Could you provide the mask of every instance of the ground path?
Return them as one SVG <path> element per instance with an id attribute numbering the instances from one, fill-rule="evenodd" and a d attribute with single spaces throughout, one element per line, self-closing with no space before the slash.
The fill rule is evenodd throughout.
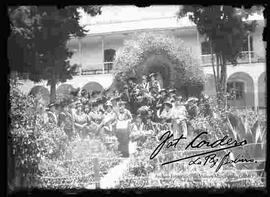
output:
<path id="1" fill-rule="evenodd" d="M 100 188 L 103 189 L 109 189 L 116 188 L 120 180 L 123 175 L 128 169 L 128 165 L 130 161 L 130 157 L 128 158 L 123 158 L 119 164 L 110 169 L 109 170 L 107 174 L 103 177 L 101 178 L 100 183 Z M 130 154 L 132 154 L 134 153 L 136 148 L 135 148 L 134 144 L 130 143 Z M 86 189 L 95 189 L 95 185 L 93 184 L 86 186 Z"/>

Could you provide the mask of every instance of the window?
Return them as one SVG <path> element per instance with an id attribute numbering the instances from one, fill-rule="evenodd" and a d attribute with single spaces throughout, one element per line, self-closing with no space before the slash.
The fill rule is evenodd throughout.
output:
<path id="1" fill-rule="evenodd" d="M 202 55 L 212 54 L 211 53 L 210 47 L 210 43 L 209 41 L 205 41 L 201 43 L 201 47 Z M 244 42 L 242 47 L 242 51 L 249 51 L 253 51 L 253 39 L 251 35 L 250 38 L 250 50 L 248 48 L 248 36 L 244 39 L 243 43 Z"/>
<path id="2" fill-rule="evenodd" d="M 115 50 L 113 49 L 108 49 L 104 50 L 104 70 L 108 72 L 111 70 L 112 70 L 113 63 L 112 62 L 114 61 L 115 57 Z"/>
<path id="3" fill-rule="evenodd" d="M 244 82 L 228 82 L 227 85 L 227 92 L 231 95 L 230 99 L 233 100 L 240 100 L 244 98 Z"/>
<path id="4" fill-rule="evenodd" d="M 248 36 L 244 39 L 243 43 L 244 42 L 242 47 L 242 51 L 253 51 L 253 39 L 251 35 L 250 38 L 250 50 L 248 47 Z"/>

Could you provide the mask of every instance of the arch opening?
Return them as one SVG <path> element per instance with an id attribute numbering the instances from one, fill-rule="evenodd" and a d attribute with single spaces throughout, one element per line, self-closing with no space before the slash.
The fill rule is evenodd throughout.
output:
<path id="1" fill-rule="evenodd" d="M 85 85 L 84 85 L 82 89 L 84 89 L 89 93 L 91 94 L 93 91 L 97 91 L 100 92 L 104 91 L 104 89 L 102 85 L 97 82 L 89 82 Z"/>
<path id="2" fill-rule="evenodd" d="M 234 73 L 230 76 L 229 77 L 227 81 L 227 90 L 229 93 L 233 93 L 234 97 L 230 98 L 228 101 L 229 104 L 233 106 L 241 108 L 244 107 L 251 107 L 251 108 L 255 106 L 254 95 L 254 83 L 252 77 L 246 73 L 242 72 L 236 72 L 238 73 Z"/>
<path id="3" fill-rule="evenodd" d="M 259 76 L 258 83 L 258 107 L 261 108 L 265 108 L 266 106 L 267 95 L 266 92 L 266 73 L 264 72 Z"/>

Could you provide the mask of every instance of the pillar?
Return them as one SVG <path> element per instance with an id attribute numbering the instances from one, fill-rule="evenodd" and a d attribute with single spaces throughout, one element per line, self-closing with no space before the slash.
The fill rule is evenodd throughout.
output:
<path id="1" fill-rule="evenodd" d="M 104 36 L 102 36 L 101 39 L 101 46 L 102 60 L 102 65 L 103 75 L 105 73 L 104 68 L 105 67 L 104 62 Z"/>
<path id="2" fill-rule="evenodd" d="M 251 60 L 251 52 L 250 39 L 250 32 L 248 35 L 248 53 L 249 63 L 250 65 L 252 61 Z"/>
<path id="3" fill-rule="evenodd" d="M 256 78 L 253 78 L 254 86 L 254 106 L 255 110 L 257 110 L 259 105 L 259 92 L 258 88 L 259 80 L 258 82 L 259 78 L 258 77 L 254 77 Z"/>

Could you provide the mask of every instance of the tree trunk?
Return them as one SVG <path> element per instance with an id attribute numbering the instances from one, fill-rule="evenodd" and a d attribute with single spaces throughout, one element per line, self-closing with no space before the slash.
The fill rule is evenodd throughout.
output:
<path id="1" fill-rule="evenodd" d="M 227 102 L 227 95 L 226 97 L 227 89 L 226 91 L 227 87 L 227 83 L 226 85 L 227 79 L 227 68 L 224 56 L 222 54 L 221 57 L 221 93 L 222 99 L 225 105 Z"/>
<path id="2" fill-rule="evenodd" d="M 213 44 L 211 38 L 210 40 L 210 45 L 211 59 L 212 66 L 213 70 L 214 78 L 215 83 L 216 93 L 218 92 L 217 83 L 217 76 L 215 70 L 214 56 L 213 51 Z"/>
<path id="3" fill-rule="evenodd" d="M 50 87 L 50 103 L 55 102 L 56 98 L 56 79 L 54 75 L 51 80 Z"/>

